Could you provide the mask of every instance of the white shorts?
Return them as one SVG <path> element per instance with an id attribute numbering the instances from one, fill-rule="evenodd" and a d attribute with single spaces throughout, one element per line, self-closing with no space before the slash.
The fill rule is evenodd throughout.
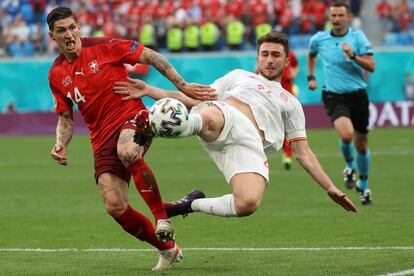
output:
<path id="1" fill-rule="evenodd" d="M 221 109 L 224 115 L 225 123 L 222 131 L 218 138 L 212 142 L 207 142 L 199 138 L 201 144 L 225 176 L 226 181 L 229 183 L 233 176 L 240 173 L 252 172 L 257 173 L 263 176 L 268 183 L 269 179 L 268 161 L 263 149 L 263 145 L 260 136 L 252 122 L 244 114 L 234 107 L 224 102 L 219 102 L 215 101 L 214 105 Z M 211 105 L 212 102 L 200 104 L 192 109 L 191 113 L 199 113 L 200 110 Z"/>

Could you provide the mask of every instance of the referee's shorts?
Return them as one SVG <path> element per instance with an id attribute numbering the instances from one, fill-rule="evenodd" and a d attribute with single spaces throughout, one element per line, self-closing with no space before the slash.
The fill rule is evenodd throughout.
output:
<path id="1" fill-rule="evenodd" d="M 330 91 L 323 90 L 322 94 L 322 98 L 325 109 L 327 114 L 330 118 L 332 123 L 338 118 L 343 116 L 349 118 L 351 121 L 355 130 L 362 134 L 368 134 L 369 116 L 369 102 L 367 93 L 365 89 L 359 89 L 361 90 L 354 91 L 350 93 L 340 94 Z"/>

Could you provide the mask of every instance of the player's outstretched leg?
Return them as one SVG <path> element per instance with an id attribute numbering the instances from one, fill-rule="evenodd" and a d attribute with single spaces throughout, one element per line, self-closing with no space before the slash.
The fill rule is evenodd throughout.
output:
<path id="1" fill-rule="evenodd" d="M 153 267 L 152 271 L 157 272 L 168 270 L 170 268 L 176 263 L 174 262 L 179 262 L 183 257 L 182 251 L 180 247 L 176 244 L 173 248 L 165 250 L 161 250 L 160 253 L 158 262 L 154 268 Z"/>
<path id="2" fill-rule="evenodd" d="M 164 203 L 165 208 L 168 218 L 180 215 L 184 216 L 184 217 L 190 213 L 194 212 L 193 211 L 191 207 L 191 203 L 196 199 L 205 198 L 205 194 L 201 191 L 196 189 L 193 189 L 192 191 L 185 196 L 179 200 L 172 202 L 170 202 Z"/>

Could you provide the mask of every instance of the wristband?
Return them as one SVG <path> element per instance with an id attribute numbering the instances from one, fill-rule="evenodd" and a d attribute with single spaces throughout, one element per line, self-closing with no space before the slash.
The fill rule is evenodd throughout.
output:
<path id="1" fill-rule="evenodd" d="M 351 56 L 350 57 L 351 60 L 355 60 L 356 56 L 357 55 L 353 52 Z"/>
<path id="2" fill-rule="evenodd" d="M 307 81 L 314 81 L 315 80 L 315 76 L 313 75 L 308 75 L 307 77 Z"/>

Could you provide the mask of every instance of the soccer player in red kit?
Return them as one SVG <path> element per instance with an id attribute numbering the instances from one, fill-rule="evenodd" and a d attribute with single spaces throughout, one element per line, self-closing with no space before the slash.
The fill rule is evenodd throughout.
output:
<path id="1" fill-rule="evenodd" d="M 281 83 L 282 87 L 292 94 L 293 95 L 295 95 L 294 88 L 294 80 L 296 77 L 299 71 L 299 65 L 296 56 L 293 51 L 289 51 L 289 57 L 290 61 L 286 68 L 285 68 L 284 72 L 282 76 Z M 285 169 L 288 170 L 292 167 L 291 166 L 292 150 L 287 140 L 285 139 L 283 144 L 283 148 L 282 163 Z"/>
<path id="2" fill-rule="evenodd" d="M 55 102 L 55 112 L 59 114 L 56 132 L 56 142 L 51 152 L 52 158 L 62 165 L 67 165 L 66 151 L 73 134 L 73 117 L 72 104 L 76 103 L 81 114 L 89 129 L 94 155 L 96 181 L 107 212 L 121 225 L 124 230 L 140 240 L 148 242 L 160 251 L 159 261 L 153 270 L 159 271 L 168 269 L 182 257 L 181 249 L 174 241 L 174 231 L 167 216 L 153 173 L 144 161 L 143 157 L 151 142 L 140 145 L 134 142 L 134 135 L 137 129 L 133 119 L 139 110 L 145 109 L 141 99 L 126 101 L 113 92 L 113 82 L 127 80 L 127 73 L 124 63 L 133 65 L 137 63 L 150 64 L 175 84 L 177 88 L 189 96 L 198 99 L 206 99 L 213 98 L 213 92 L 208 86 L 186 83 L 163 56 L 135 41 L 107 38 L 80 38 L 80 26 L 75 16 L 69 8 L 59 7 L 52 10 L 47 17 L 50 38 L 56 41 L 60 54 L 56 59 L 49 72 L 49 83 Z M 127 197 L 131 174 L 139 192 L 151 210 L 157 224 L 156 229 L 148 218 L 130 206 Z"/>

